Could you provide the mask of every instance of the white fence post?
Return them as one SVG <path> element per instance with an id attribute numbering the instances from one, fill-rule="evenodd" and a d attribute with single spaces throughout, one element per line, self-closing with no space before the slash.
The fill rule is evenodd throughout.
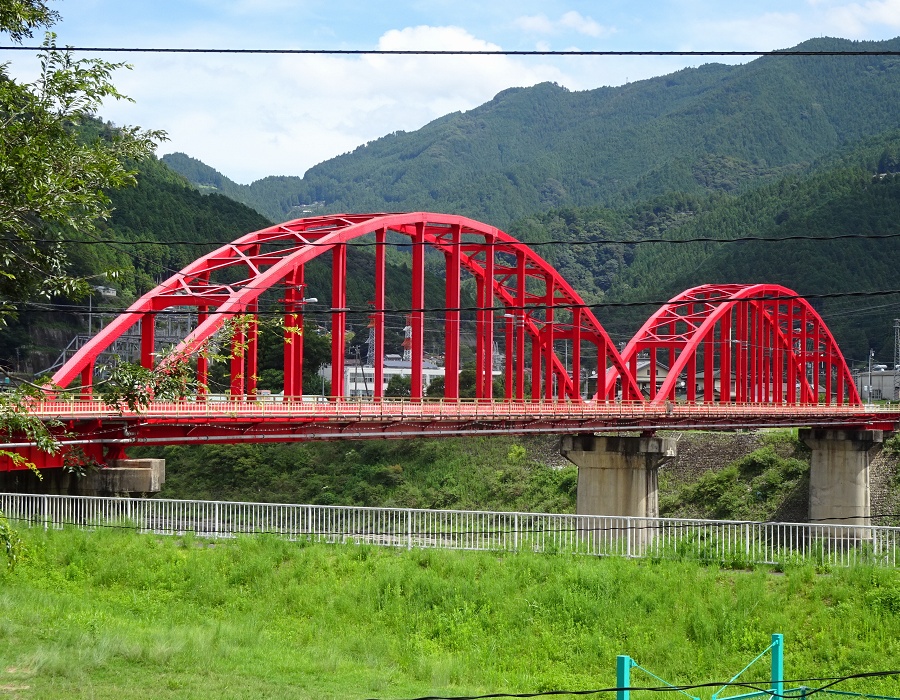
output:
<path id="1" fill-rule="evenodd" d="M 411 508 L 406 510 L 407 518 L 407 549 L 410 550 L 412 549 L 412 512 Z"/>

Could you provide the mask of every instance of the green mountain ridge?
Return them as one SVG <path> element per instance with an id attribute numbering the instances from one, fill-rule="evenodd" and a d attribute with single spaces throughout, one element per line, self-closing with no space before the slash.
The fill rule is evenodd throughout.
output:
<path id="1" fill-rule="evenodd" d="M 618 210 L 591 208 L 556 210 L 520 220 L 512 225 L 509 232 L 528 242 L 565 241 L 581 243 L 598 239 L 624 241 L 599 245 L 543 245 L 538 250 L 597 307 L 598 318 L 617 341 L 626 341 L 661 302 L 685 289 L 709 282 L 778 283 L 805 295 L 822 314 L 849 360 L 866 358 L 871 347 L 881 359 L 894 356 L 893 318 L 900 316 L 900 295 L 886 292 L 900 289 L 895 276 L 900 256 L 900 131 L 894 130 L 829 155 L 803 173 L 792 175 L 743 193 L 697 197 L 675 193 Z M 700 237 L 726 241 L 749 236 L 776 240 L 730 242 L 686 242 Z M 640 243 L 648 238 L 674 241 Z"/>
<path id="2" fill-rule="evenodd" d="M 709 64 L 622 86 L 576 92 L 548 83 L 503 91 L 492 100 L 468 112 L 445 115 L 413 133 L 395 132 L 313 167 L 302 177 L 268 177 L 245 186 L 230 182 L 220 174 L 181 155 L 164 156 L 164 161 L 197 184 L 215 187 L 278 220 L 316 212 L 425 210 L 463 214 L 503 227 L 524 216 L 565 206 L 621 205 L 670 192 L 740 191 L 795 171 L 838 147 L 900 125 L 895 107 L 900 97 L 900 57 L 872 56 L 766 56 L 743 65 Z M 855 42 L 839 39 L 814 39 L 799 45 L 796 50 L 900 50 L 900 38 L 882 42 Z"/>

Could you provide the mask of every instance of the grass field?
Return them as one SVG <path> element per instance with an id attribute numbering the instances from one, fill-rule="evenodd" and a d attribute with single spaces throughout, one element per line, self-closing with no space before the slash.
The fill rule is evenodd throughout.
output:
<path id="1" fill-rule="evenodd" d="M 570 556 L 396 550 L 351 546 L 307 545 L 263 537 L 220 542 L 145 535 L 119 530 L 93 532 L 22 530 L 28 553 L 13 571 L 0 570 L 0 698 L 385 698 L 597 688 L 614 685 L 616 654 L 629 654 L 650 670 L 675 684 L 727 680 L 769 644 L 772 632 L 785 633 L 787 678 L 806 678 L 900 668 L 900 571 L 860 568 L 820 573 L 809 567 L 734 572 L 689 562 L 658 563 Z M 844 683 L 839 689 L 900 696 L 900 677 Z M 745 676 L 752 681 L 768 677 L 766 658 Z M 632 684 L 657 684 L 635 670 Z M 675 697 L 644 692 L 644 698 Z"/>

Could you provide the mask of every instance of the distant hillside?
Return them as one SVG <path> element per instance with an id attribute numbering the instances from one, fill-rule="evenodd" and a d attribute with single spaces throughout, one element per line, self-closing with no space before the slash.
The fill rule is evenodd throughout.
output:
<path id="1" fill-rule="evenodd" d="M 864 295 L 810 300 L 825 317 L 846 356 L 863 360 L 871 347 L 879 358 L 893 358 L 893 318 L 900 316 L 900 295 L 881 292 L 900 289 L 896 273 L 900 262 L 900 131 L 892 131 L 822 160 L 805 175 L 792 175 L 743 194 L 699 198 L 674 194 L 617 211 L 593 208 L 556 210 L 520 220 L 509 231 L 529 242 L 561 241 L 640 241 L 646 238 L 672 239 L 761 237 L 779 239 L 802 237 L 809 239 L 729 243 L 696 242 L 541 246 L 539 250 L 591 301 L 611 303 L 598 308 L 599 318 L 617 341 L 627 340 L 656 307 L 655 303 L 622 308 L 617 302 L 661 302 L 689 287 L 711 282 L 777 282 L 806 295 L 860 292 Z M 817 239 L 849 235 L 860 237 L 829 240 Z"/>
<path id="2" fill-rule="evenodd" d="M 269 177 L 250 186 L 238 184 L 204 163 L 183 153 L 173 153 L 162 156 L 162 160 L 168 167 L 188 180 L 202 192 L 207 194 L 216 193 L 226 196 L 256 210 L 272 221 L 282 221 L 291 218 L 298 218 L 303 214 L 299 211 L 285 210 L 280 203 L 282 198 L 275 185 L 281 181 L 296 182 L 299 178 L 285 178 Z M 267 183 L 263 187 L 260 183 Z"/>
<path id="3" fill-rule="evenodd" d="M 116 297 L 94 296 L 91 305 L 95 314 L 121 309 L 194 260 L 245 233 L 267 227 L 271 222 L 249 207 L 220 194 L 202 195 L 188 181 L 155 159 L 141 164 L 136 187 L 109 192 L 115 210 L 108 221 L 100 223 L 97 239 L 70 232 L 65 236 L 80 243 L 67 246 L 71 273 L 116 289 Z M 38 372 L 48 366 L 76 333 L 87 331 L 86 301 L 71 302 L 70 311 L 24 314 L 10 321 L 0 334 L 0 362 Z M 371 249 L 353 248 L 348 255 L 348 304 L 362 310 L 372 295 L 374 272 Z M 330 308 L 331 288 L 330 262 L 312 261 L 306 268 L 307 293 L 318 298 L 320 303 L 309 309 L 308 318 L 327 324 L 330 315 L 314 312 Z M 409 272 L 388 261 L 386 298 L 389 307 L 408 308 L 411 297 L 411 278 Z M 386 334 L 390 352 L 402 352 L 404 318 L 400 315 L 391 319 Z M 426 275 L 428 304 L 438 305 L 443 298 L 443 283 L 430 273 Z M 356 344 L 364 342 L 368 319 L 364 311 L 349 318 L 350 330 L 357 332 Z M 263 303 L 279 310 L 280 289 L 265 293 Z M 268 359 L 274 367 L 281 359 Z"/>
<path id="4" fill-rule="evenodd" d="M 216 194 L 210 197 L 202 196 L 181 177 L 175 175 L 158 161 L 151 161 L 141 166 L 137 187 L 121 189 L 110 193 L 115 208 L 103 236 L 122 240 L 122 246 L 92 246 L 84 263 L 94 275 L 103 271 L 102 265 L 113 263 L 127 271 L 120 283 L 129 297 L 143 293 L 202 255 L 245 233 L 269 226 L 271 222 L 251 209 L 227 197 Z M 147 240 L 156 240 L 158 244 L 135 244 Z"/>
<path id="5" fill-rule="evenodd" d="M 165 162 L 201 186 L 213 187 L 281 220 L 309 212 L 432 210 L 465 214 L 503 227 L 523 216 L 564 206 L 614 205 L 645 199 L 671 191 L 691 193 L 739 192 L 757 183 L 786 175 L 844 144 L 900 126 L 900 58 L 888 56 L 764 57 L 740 66 L 711 64 L 619 87 L 573 92 L 552 84 L 506 90 L 476 109 L 443 117 L 412 133 L 396 132 L 312 168 L 302 178 L 270 177 L 242 187 L 182 156 L 165 156 Z M 803 50 L 899 50 L 900 39 L 883 42 L 853 42 L 837 39 L 814 39 L 797 46 Z"/>

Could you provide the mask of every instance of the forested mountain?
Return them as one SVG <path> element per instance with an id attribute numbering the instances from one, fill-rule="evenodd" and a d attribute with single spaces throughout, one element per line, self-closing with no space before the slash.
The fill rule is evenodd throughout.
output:
<path id="1" fill-rule="evenodd" d="M 761 180 L 772 180 L 805 167 L 810 162 L 843 145 L 900 126 L 900 57 L 874 56 L 769 56 L 738 66 L 710 64 L 618 87 L 572 92 L 553 84 L 507 90 L 470 112 L 449 114 L 412 133 L 396 132 L 312 168 L 301 178 L 269 177 L 247 186 L 235 185 L 210 169 L 182 157 L 165 156 L 166 163 L 197 183 L 224 192 L 281 221 L 308 212 L 431 210 L 464 214 L 503 227 L 523 216 L 565 206 L 621 205 L 673 191 L 695 194 L 741 191 Z M 899 50 L 900 39 L 883 42 L 853 42 L 837 39 L 814 39 L 795 47 L 800 50 Z"/>
<path id="2" fill-rule="evenodd" d="M 96 313 L 108 307 L 111 311 L 127 307 L 134 299 L 199 256 L 242 233 L 268 226 L 269 222 L 256 212 L 224 196 L 202 196 L 184 179 L 155 159 L 140 165 L 137 187 L 111 191 L 109 195 L 115 208 L 109 220 L 98 224 L 98 234 L 90 236 L 69 232 L 64 235 L 72 275 L 89 279 L 91 284 L 116 288 L 117 296 L 113 298 L 96 295 L 91 305 Z M 69 311 L 32 310 L 13 319 L 0 333 L 0 363 L 27 371 L 40 371 L 49 364 L 76 333 L 87 330 L 87 302 L 54 298 L 52 302 Z"/>
<path id="3" fill-rule="evenodd" d="M 87 276 L 118 268 L 124 272 L 116 284 L 127 299 L 142 294 L 192 261 L 244 233 L 270 226 L 271 222 L 254 211 L 228 197 L 217 195 L 206 197 L 189 187 L 184 179 L 158 161 L 148 161 L 141 166 L 136 187 L 120 189 L 110 193 L 115 208 L 102 233 L 104 239 L 122 242 L 114 244 L 100 244 L 76 248 L 85 255 L 73 258 L 76 274 Z"/>
<path id="4" fill-rule="evenodd" d="M 900 288 L 896 272 L 900 263 L 900 131 L 892 131 L 829 156 L 802 175 L 791 175 L 742 194 L 695 197 L 673 194 L 619 210 L 590 208 L 557 210 L 519 220 L 510 229 L 513 234 L 539 245 L 539 249 L 590 301 L 599 302 L 597 316 L 617 341 L 627 340 L 660 303 L 687 288 L 709 282 L 777 282 L 810 297 L 811 303 L 822 313 L 848 359 L 865 360 L 871 347 L 884 360 L 893 357 L 893 318 L 900 316 L 900 294 L 885 293 Z M 687 242 L 699 238 L 711 238 L 727 242 Z M 660 237 L 674 242 L 639 242 Z M 549 241 L 567 241 L 565 245 L 541 245 Z M 617 306 L 622 303 L 647 302 L 638 306 Z M 738 238 L 774 239 L 733 242 Z M 598 240 L 615 242 L 583 245 Z"/>
<path id="5" fill-rule="evenodd" d="M 65 237 L 71 275 L 88 279 L 93 284 L 116 289 L 115 298 L 95 293 L 91 305 L 94 315 L 118 313 L 138 297 L 197 258 L 246 233 L 272 225 L 264 216 L 232 199 L 218 194 L 203 196 L 185 179 L 155 159 L 140 164 L 137 186 L 109 192 L 115 210 L 108 221 L 100 222 L 98 234 L 91 236 L 68 233 Z M 87 331 L 88 301 L 54 298 L 58 310 L 32 310 L 10 320 L 0 333 L 0 364 L 27 372 L 44 370 L 76 333 Z M 372 249 L 353 248 L 348 256 L 348 303 L 355 309 L 364 309 L 372 294 L 374 267 Z M 307 294 L 318 297 L 319 303 L 308 308 L 308 319 L 328 325 L 331 291 L 330 261 L 314 261 L 306 267 Z M 410 274 L 389 261 L 387 273 L 386 298 L 389 307 L 407 308 L 411 297 Z M 385 336 L 394 353 L 401 350 L 404 323 L 402 315 L 392 318 Z M 433 306 L 439 304 L 444 285 L 431 273 L 426 275 L 426 297 Z M 350 317 L 350 330 L 358 333 L 357 343 L 364 341 L 367 317 L 363 311 Z M 263 302 L 272 305 L 272 315 L 278 315 L 280 290 L 274 290 L 263 297 Z M 280 365 L 273 346 L 268 365 Z"/>

